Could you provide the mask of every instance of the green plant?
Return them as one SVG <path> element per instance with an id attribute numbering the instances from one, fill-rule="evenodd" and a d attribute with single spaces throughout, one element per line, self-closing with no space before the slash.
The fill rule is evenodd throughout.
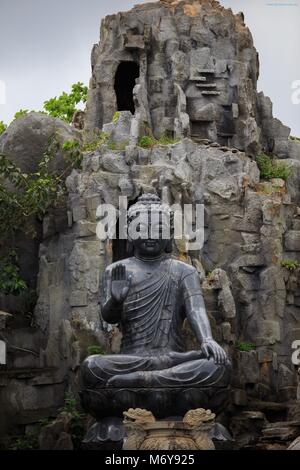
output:
<path id="1" fill-rule="evenodd" d="M 152 135 L 145 135 L 140 138 L 138 142 L 138 145 L 143 148 L 151 148 L 155 146 L 156 145 L 172 145 L 177 143 L 181 140 L 170 136 L 166 134 L 162 134 L 159 139 L 157 139 Z"/>
<path id="2" fill-rule="evenodd" d="M 59 118 L 67 122 L 72 122 L 73 117 L 74 113 L 78 110 L 76 106 L 80 103 L 86 103 L 87 99 L 88 89 L 83 83 L 79 82 L 72 85 L 71 92 L 69 93 L 63 92 L 59 97 L 55 97 L 48 100 L 44 102 L 44 108 L 47 113 L 51 116 Z"/>
<path id="3" fill-rule="evenodd" d="M 139 138 L 138 145 L 143 148 L 151 148 L 155 145 L 157 144 L 157 140 L 152 136 L 148 135 L 146 135 Z"/>
<path id="4" fill-rule="evenodd" d="M 113 151 L 124 151 L 127 145 L 128 145 L 128 141 L 117 142 L 113 141 L 108 141 L 107 144 L 108 148 Z"/>
<path id="5" fill-rule="evenodd" d="M 116 124 L 118 123 L 120 116 L 120 112 L 115 112 L 113 116 L 113 123 Z"/>
<path id="6" fill-rule="evenodd" d="M 80 448 L 82 440 L 84 436 L 84 419 L 85 415 L 78 410 L 76 398 L 70 393 L 67 393 L 64 402 L 64 406 L 61 411 L 68 413 L 72 416 L 71 431 L 71 435 L 72 439 L 75 449 Z"/>
<path id="7" fill-rule="evenodd" d="M 19 109 L 19 111 L 15 113 L 14 118 L 14 120 L 16 120 L 28 114 L 29 112 L 30 111 L 26 109 L 26 110 L 21 109 L 20 111 Z"/>
<path id="8" fill-rule="evenodd" d="M 36 220 L 42 220 L 48 209 L 61 204 L 65 199 L 66 190 L 65 183 L 65 175 L 69 173 L 72 168 L 78 168 L 81 161 L 81 153 L 78 145 L 72 142 L 67 144 L 63 152 L 68 164 L 60 173 L 50 169 L 50 164 L 57 154 L 61 147 L 55 135 L 52 136 L 39 164 L 37 171 L 29 174 L 24 173 L 4 155 L 0 153 L 0 247 L 1 253 L 14 253 L 15 249 L 14 244 L 15 237 L 18 232 L 22 232 L 34 238 L 36 234 Z M 27 287 L 20 277 L 16 255 L 9 255 L 9 259 L 5 257 L 1 258 L 0 269 L 0 288 L 3 293 L 17 295 L 23 292 Z"/>
<path id="9" fill-rule="evenodd" d="M 64 400 L 64 405 L 61 411 L 64 412 L 70 413 L 74 417 L 79 418 L 77 417 L 81 417 L 84 415 L 82 413 L 78 411 L 77 406 L 77 402 L 75 397 L 71 393 L 67 393 Z"/>
<path id="10" fill-rule="evenodd" d="M 166 134 L 164 134 L 159 138 L 158 143 L 158 144 L 163 145 L 173 145 L 178 143 L 179 141 L 180 143 L 180 139 L 172 137 Z"/>
<path id="11" fill-rule="evenodd" d="M 77 169 L 81 169 L 82 165 L 83 155 L 81 150 L 81 146 L 80 142 L 76 141 L 65 141 L 62 148 L 64 152 L 64 155 L 65 159 L 71 163 L 72 167 Z"/>
<path id="12" fill-rule="evenodd" d="M 2 121 L 0 121 L 0 135 L 4 133 L 7 128 L 7 125 Z"/>
<path id="13" fill-rule="evenodd" d="M 280 178 L 285 180 L 292 174 L 292 170 L 286 163 L 279 161 L 275 158 L 271 158 L 264 154 L 257 156 L 256 160 L 260 173 L 261 178 L 268 180 L 274 178 Z"/>
<path id="14" fill-rule="evenodd" d="M 12 450 L 38 450 L 39 448 L 38 438 L 39 434 L 38 432 L 31 432 L 33 433 L 25 434 L 25 435 L 18 438 L 13 442 L 10 448 Z"/>
<path id="15" fill-rule="evenodd" d="M 294 260 L 286 259 L 281 261 L 281 266 L 291 271 L 293 271 L 299 268 L 300 266 L 299 262 Z"/>
<path id="16" fill-rule="evenodd" d="M 5 258 L 0 261 L 0 292 L 6 295 L 12 294 L 13 295 L 19 295 L 26 290 L 27 290 L 27 286 L 24 280 L 20 276 L 19 272 L 18 259 L 16 252 L 14 250 L 10 250 L 8 254 Z"/>
<path id="17" fill-rule="evenodd" d="M 99 345 L 92 345 L 88 347 L 87 350 L 88 355 L 103 355 L 104 353 L 104 352 L 103 348 Z"/>
<path id="18" fill-rule="evenodd" d="M 99 133 L 94 133 L 91 139 L 92 140 L 87 141 L 82 147 L 82 151 L 85 152 L 92 152 L 96 151 L 99 147 L 107 142 L 109 138 L 109 134 L 105 132 L 101 132 Z"/>
<path id="19" fill-rule="evenodd" d="M 236 341 L 235 346 L 236 349 L 240 351 L 249 352 L 256 349 L 256 345 L 252 343 L 248 342 L 244 342 Z"/>

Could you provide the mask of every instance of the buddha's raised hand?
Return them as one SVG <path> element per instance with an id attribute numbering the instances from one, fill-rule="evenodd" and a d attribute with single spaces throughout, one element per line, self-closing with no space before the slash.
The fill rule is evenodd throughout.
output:
<path id="1" fill-rule="evenodd" d="M 130 288 L 131 282 L 131 276 L 127 273 L 125 265 L 120 264 L 112 269 L 111 276 L 111 295 L 114 301 L 118 303 L 123 303 L 127 296 Z"/>

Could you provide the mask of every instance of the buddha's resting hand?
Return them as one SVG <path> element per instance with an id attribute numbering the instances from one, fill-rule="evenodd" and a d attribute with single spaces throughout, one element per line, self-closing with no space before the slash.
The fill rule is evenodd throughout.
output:
<path id="1" fill-rule="evenodd" d="M 201 348 L 206 357 L 208 358 L 212 355 L 214 359 L 216 364 L 225 364 L 227 360 L 227 356 L 226 353 L 220 345 L 211 338 L 208 338 L 202 343 Z"/>
<path id="2" fill-rule="evenodd" d="M 117 303 L 123 303 L 127 296 L 130 288 L 131 282 L 131 277 L 126 271 L 126 266 L 120 264 L 112 269 L 111 276 L 111 295 L 113 300 Z"/>

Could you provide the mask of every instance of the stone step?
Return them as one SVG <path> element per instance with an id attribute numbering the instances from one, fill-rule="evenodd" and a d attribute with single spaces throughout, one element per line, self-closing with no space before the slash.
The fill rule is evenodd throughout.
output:
<path id="1" fill-rule="evenodd" d="M 201 74 L 215 74 L 215 70 L 213 69 L 198 69 L 198 72 Z"/>
<path id="2" fill-rule="evenodd" d="M 259 442 L 274 441 L 287 441 L 292 440 L 299 436 L 300 430 L 300 421 L 287 421 L 285 422 L 281 422 L 271 423 L 264 427 L 262 431 L 262 435 Z"/>
<path id="3" fill-rule="evenodd" d="M 201 88 L 216 88 L 217 86 L 217 84 L 215 83 L 196 83 L 196 87 Z"/>
<path id="4" fill-rule="evenodd" d="M 207 96 L 217 96 L 221 94 L 220 92 L 216 91 L 205 90 L 201 92 L 202 95 Z"/>
<path id="5" fill-rule="evenodd" d="M 207 78 L 204 76 L 201 76 L 197 77 L 190 77 L 190 79 L 188 80 L 193 81 L 206 82 Z"/>

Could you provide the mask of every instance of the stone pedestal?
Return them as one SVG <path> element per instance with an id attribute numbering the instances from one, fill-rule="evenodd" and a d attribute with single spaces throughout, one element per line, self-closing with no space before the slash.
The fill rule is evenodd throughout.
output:
<path id="1" fill-rule="evenodd" d="M 139 409 L 131 409 L 124 413 L 124 420 L 123 422 L 127 436 L 124 442 L 123 450 L 164 450 L 168 451 L 181 450 L 215 450 L 215 447 L 209 434 L 214 425 L 215 415 L 210 410 L 198 409 L 189 411 L 182 420 L 156 420 L 150 411 Z"/>

